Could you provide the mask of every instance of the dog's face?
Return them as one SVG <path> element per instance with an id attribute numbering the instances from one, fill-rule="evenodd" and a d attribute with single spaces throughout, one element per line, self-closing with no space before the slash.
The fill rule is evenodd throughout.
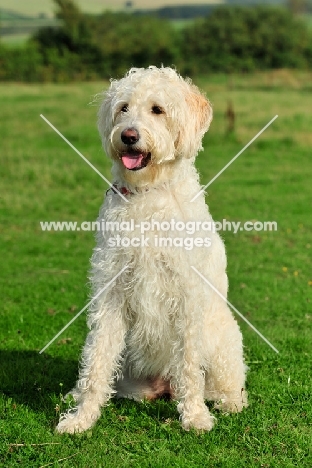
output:
<path id="1" fill-rule="evenodd" d="M 201 142 L 203 135 L 207 131 L 212 118 L 212 112 L 210 104 L 194 85 L 182 79 L 173 69 L 150 67 L 146 69 L 131 69 L 125 77 L 118 81 L 112 81 L 110 88 L 106 93 L 99 112 L 99 129 L 106 153 L 114 162 L 113 173 L 136 188 L 151 184 L 159 180 L 170 179 L 175 163 L 182 158 L 194 158 L 201 147 Z"/>

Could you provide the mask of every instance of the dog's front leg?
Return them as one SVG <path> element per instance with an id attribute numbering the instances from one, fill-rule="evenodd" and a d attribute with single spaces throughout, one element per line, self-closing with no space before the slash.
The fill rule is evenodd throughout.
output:
<path id="1" fill-rule="evenodd" d="M 191 323 L 190 316 L 184 325 L 183 330 L 184 328 L 183 344 L 180 349 L 181 354 L 171 381 L 174 391 L 179 403 L 177 408 L 179 412 L 183 428 L 186 430 L 193 428 L 199 430 L 210 431 L 214 424 L 215 418 L 210 413 L 204 401 L 205 376 L 204 371 L 201 367 L 200 351 L 201 347 L 199 324 Z"/>
<path id="2" fill-rule="evenodd" d="M 101 321 L 98 321 L 88 335 L 83 351 L 82 358 L 82 366 L 79 373 L 79 379 L 74 389 L 71 393 L 77 402 L 77 406 L 71 409 L 66 413 L 61 415 L 60 421 L 56 429 L 59 432 L 65 432 L 70 433 L 81 432 L 91 427 L 100 416 L 100 409 L 110 398 L 114 392 L 113 387 L 114 378 L 119 368 L 119 363 L 121 354 L 124 347 L 124 340 L 126 329 L 122 314 L 105 314 Z"/>

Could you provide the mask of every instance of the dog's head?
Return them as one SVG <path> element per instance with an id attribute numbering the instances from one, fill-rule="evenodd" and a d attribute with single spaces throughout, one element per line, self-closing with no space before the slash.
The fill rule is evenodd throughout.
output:
<path id="1" fill-rule="evenodd" d="M 104 148 L 107 154 L 114 162 L 114 175 L 131 185 L 139 187 L 170 178 L 176 161 L 186 158 L 194 158 L 200 149 L 203 136 L 208 129 L 212 118 L 212 110 L 209 102 L 191 82 L 185 80 L 170 68 L 150 67 L 146 69 L 133 68 L 122 79 L 112 81 L 108 91 L 104 93 L 104 99 L 99 111 L 98 125 Z"/>

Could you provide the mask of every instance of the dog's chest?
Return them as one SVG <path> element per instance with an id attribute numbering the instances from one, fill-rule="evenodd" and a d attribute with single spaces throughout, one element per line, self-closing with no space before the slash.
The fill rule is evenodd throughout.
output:
<path id="1" fill-rule="evenodd" d="M 119 251 L 125 258 L 134 257 L 144 260 L 144 256 L 155 258 L 160 251 L 163 256 L 179 255 L 179 246 L 184 245 L 183 239 L 190 234 L 186 228 L 190 222 L 194 224 L 199 221 L 211 219 L 206 207 L 198 214 L 194 211 L 194 206 L 190 202 L 190 196 L 181 200 L 181 194 L 166 190 L 152 190 L 140 195 L 127 195 L 128 203 L 123 202 L 117 194 L 112 194 L 110 198 L 105 202 L 100 215 L 101 220 L 105 229 L 100 240 L 104 247 L 115 253 Z"/>

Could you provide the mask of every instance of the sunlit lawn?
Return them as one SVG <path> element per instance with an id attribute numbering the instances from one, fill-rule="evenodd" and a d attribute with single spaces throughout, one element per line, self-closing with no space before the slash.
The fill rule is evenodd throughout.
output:
<path id="1" fill-rule="evenodd" d="M 55 85 L 0 84 L 1 114 L 0 136 L 1 140 L 1 289 L 0 382 L 2 393 L 0 400 L 0 465 L 6 467 L 32 467 L 49 466 L 72 467 L 278 467 L 311 467 L 311 406 L 312 261 L 311 170 L 312 118 L 311 75 L 284 71 L 243 77 L 212 76 L 195 80 L 206 91 L 214 107 L 214 120 L 205 140 L 205 149 L 196 160 L 204 185 L 257 133 L 278 113 L 278 119 L 209 187 L 207 201 L 215 220 L 260 221 L 275 220 L 279 226 L 277 232 L 223 232 L 228 255 L 229 299 L 279 350 L 278 356 L 239 318 L 244 336 L 246 360 L 250 368 L 248 375 L 249 408 L 239 415 L 217 415 L 218 425 L 208 434 L 185 433 L 180 427 L 174 403 L 161 401 L 140 404 L 129 401 L 114 402 L 102 411 L 102 417 L 91 431 L 77 436 L 57 435 L 53 432 L 62 406 L 59 393 L 65 394 L 75 382 L 80 351 L 86 335 L 85 317 L 81 316 L 42 356 L 37 353 L 88 301 L 87 277 L 91 252 L 94 245 L 93 234 L 88 232 L 41 232 L 39 222 L 45 220 L 76 221 L 95 220 L 107 186 L 47 125 L 38 115 L 43 114 L 109 179 L 111 166 L 103 154 L 96 128 L 96 107 L 87 105 L 106 83 Z M 227 135 L 225 113 L 230 100 L 236 115 L 235 134 Z"/>

